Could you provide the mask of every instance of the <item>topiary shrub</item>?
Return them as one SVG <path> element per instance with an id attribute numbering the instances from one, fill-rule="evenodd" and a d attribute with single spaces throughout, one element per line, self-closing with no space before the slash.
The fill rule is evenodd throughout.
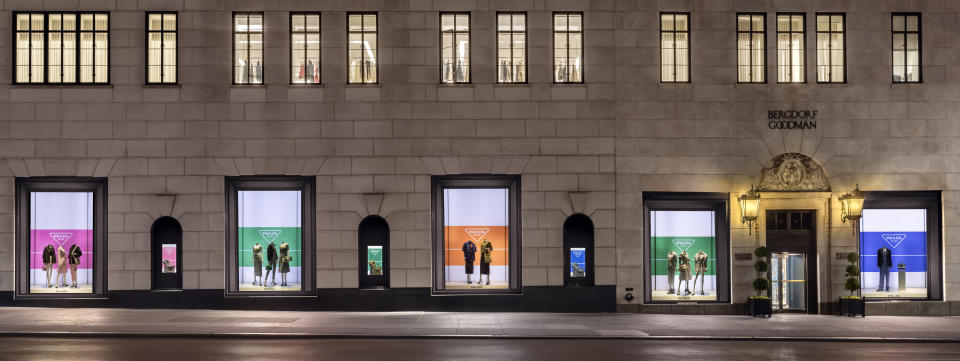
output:
<path id="1" fill-rule="evenodd" d="M 846 267 L 846 274 L 847 278 L 844 285 L 844 289 L 850 292 L 850 298 L 858 298 L 853 294 L 861 289 L 861 284 L 859 280 L 860 270 L 857 264 L 858 258 L 858 254 L 854 252 L 848 253 L 847 259 L 851 264 Z"/>
<path id="2" fill-rule="evenodd" d="M 770 286 L 770 281 L 765 276 L 769 268 L 769 265 L 766 259 L 769 257 L 769 252 L 766 247 L 756 247 L 754 254 L 759 258 L 754 264 L 754 268 L 757 272 L 757 276 L 753 283 L 753 288 L 757 293 L 757 298 L 761 297 L 762 293 L 768 290 Z"/>

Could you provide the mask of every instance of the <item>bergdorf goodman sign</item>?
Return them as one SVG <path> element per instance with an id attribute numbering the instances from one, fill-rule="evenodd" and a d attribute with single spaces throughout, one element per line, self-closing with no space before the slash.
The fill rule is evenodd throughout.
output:
<path id="1" fill-rule="evenodd" d="M 786 129 L 790 130 L 795 129 L 816 129 L 817 125 L 816 117 L 818 112 L 817 110 L 770 110 L 767 115 L 768 119 L 768 127 L 771 129 Z"/>

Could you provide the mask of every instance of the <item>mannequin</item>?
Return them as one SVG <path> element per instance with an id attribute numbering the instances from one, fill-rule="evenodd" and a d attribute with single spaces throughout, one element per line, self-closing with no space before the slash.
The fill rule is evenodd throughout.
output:
<path id="1" fill-rule="evenodd" d="M 667 255 L 667 277 L 669 289 L 667 294 L 675 294 L 675 280 L 677 265 L 677 255 L 672 249 Z"/>
<path id="2" fill-rule="evenodd" d="M 279 271 L 281 274 L 281 286 L 287 286 L 287 275 L 290 271 L 290 262 L 293 258 L 288 255 L 290 246 L 287 242 L 283 242 L 279 247 Z"/>
<path id="3" fill-rule="evenodd" d="M 468 240 L 462 245 L 462 250 L 464 258 L 464 269 L 466 276 L 468 284 L 472 284 L 471 276 L 474 272 L 474 268 L 475 254 L 477 251 L 477 247 L 472 241 Z"/>
<path id="4" fill-rule="evenodd" d="M 68 254 L 68 258 L 72 282 L 71 287 L 74 288 L 78 288 L 77 279 L 77 271 L 80 261 L 80 256 L 82 256 L 82 253 L 78 245 L 74 244 L 75 245 L 71 245 L 70 250 Z"/>
<path id="5" fill-rule="evenodd" d="M 680 283 L 685 285 L 685 291 L 684 296 L 690 295 L 692 293 L 689 289 L 689 282 L 691 278 L 691 272 L 689 262 L 690 261 L 688 253 L 684 250 L 678 257 L 679 261 L 679 279 Z M 679 286 L 677 289 L 677 293 L 679 296 Z"/>
<path id="6" fill-rule="evenodd" d="M 45 272 L 46 276 L 46 282 L 47 288 L 51 288 L 51 278 L 53 277 L 54 265 L 56 262 L 56 250 L 52 245 L 48 244 L 43 250 L 42 256 L 43 268 Z"/>
<path id="7" fill-rule="evenodd" d="M 892 265 L 891 250 L 884 246 L 877 250 L 877 263 L 879 270 L 879 277 L 878 292 L 882 291 L 889 292 L 889 280 L 890 268 Z"/>
<path id="8" fill-rule="evenodd" d="M 704 286 L 705 273 L 707 272 L 708 255 L 701 250 L 696 253 L 694 258 L 695 266 L 695 271 L 696 275 L 694 279 L 694 294 L 696 294 L 697 284 L 698 279 L 699 281 L 701 290 L 700 295 L 705 295 Z"/>
<path id="9" fill-rule="evenodd" d="M 490 263 L 492 263 L 492 254 L 493 248 L 492 243 L 487 240 L 488 239 L 483 239 L 480 245 L 481 258 L 480 263 L 480 283 L 482 283 L 483 275 L 487 276 L 486 286 L 490 284 Z"/>
<path id="10" fill-rule="evenodd" d="M 55 283 L 55 287 L 59 288 L 62 284 L 65 288 L 66 284 L 66 275 L 68 267 L 68 261 L 66 256 L 66 252 L 61 245 L 57 252 L 57 270 L 58 272 Z"/>
<path id="11" fill-rule="evenodd" d="M 277 262 L 278 258 L 276 246 L 273 242 L 269 242 L 267 249 L 267 266 L 265 267 L 267 271 L 267 275 L 271 275 L 272 286 L 276 286 L 275 278 L 276 274 Z M 264 286 L 265 284 L 266 275 L 261 283 Z"/>
<path id="12" fill-rule="evenodd" d="M 263 261 L 262 252 L 262 247 L 257 242 L 253 247 L 253 256 L 254 278 L 253 285 L 258 285 L 258 280 L 260 285 L 262 285 L 262 265 Z"/>

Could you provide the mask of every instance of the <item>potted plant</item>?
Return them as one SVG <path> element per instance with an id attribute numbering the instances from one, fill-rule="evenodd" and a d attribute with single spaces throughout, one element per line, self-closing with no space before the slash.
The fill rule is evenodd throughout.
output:
<path id="1" fill-rule="evenodd" d="M 769 267 L 767 260 L 769 256 L 769 252 L 766 248 L 761 246 L 755 249 L 754 254 L 759 258 L 754 264 L 754 268 L 757 272 L 757 276 L 753 283 L 753 289 L 757 292 L 757 296 L 748 297 L 748 314 L 755 317 L 760 316 L 765 316 L 770 317 L 772 314 L 772 300 L 763 294 L 769 289 L 770 282 L 765 276 Z"/>
<path id="2" fill-rule="evenodd" d="M 865 306 L 863 298 L 853 294 L 861 290 L 861 284 L 859 280 L 860 270 L 857 264 L 858 258 L 858 254 L 854 252 L 850 252 L 847 257 L 849 264 L 846 268 L 846 280 L 844 285 L 844 289 L 850 292 L 850 296 L 841 296 L 839 302 L 839 314 L 842 315 L 846 314 L 849 318 L 858 315 L 865 317 Z"/>

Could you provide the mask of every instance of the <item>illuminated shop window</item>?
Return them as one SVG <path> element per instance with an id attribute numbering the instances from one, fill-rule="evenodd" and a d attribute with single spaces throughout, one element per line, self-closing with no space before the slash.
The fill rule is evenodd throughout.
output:
<path id="1" fill-rule="evenodd" d="M 778 83 L 802 83 L 806 81 L 805 64 L 805 14 L 777 14 L 777 47 L 778 60 L 777 69 L 778 77 L 777 79 Z"/>
<path id="2" fill-rule="evenodd" d="M 895 13 L 892 17 L 892 38 L 893 60 L 893 83 L 914 83 L 921 82 L 921 21 L 920 14 L 916 13 Z"/>
<path id="3" fill-rule="evenodd" d="M 79 178 L 37 179 L 22 178 L 17 180 L 18 196 L 18 264 L 22 272 L 18 276 L 18 296 L 61 297 L 88 297 L 92 294 L 104 295 L 103 263 L 104 256 L 101 252 L 104 243 L 105 179 Z"/>
<path id="4" fill-rule="evenodd" d="M 320 84 L 320 13 L 291 13 L 290 41 L 291 47 L 291 84 Z"/>
<path id="5" fill-rule="evenodd" d="M 583 13 L 554 13 L 553 30 L 554 28 L 554 83 L 583 83 Z"/>
<path id="6" fill-rule="evenodd" d="M 373 84 L 378 82 L 378 50 L 377 13 L 348 13 L 348 83 L 355 84 Z"/>
<path id="7" fill-rule="evenodd" d="M 435 245 L 435 273 L 434 286 L 436 291 L 447 292 L 512 292 L 519 289 L 519 255 L 518 178 L 511 176 L 492 176 L 488 177 L 434 177 L 434 205 L 437 209 L 434 220 L 435 231 L 438 236 Z"/>
<path id="8" fill-rule="evenodd" d="M 67 12 L 45 13 L 31 12 L 29 13 L 15 13 L 16 25 L 15 35 L 16 49 L 14 58 L 15 82 L 23 84 L 42 83 L 105 84 L 109 82 L 109 14 L 98 12 Z"/>
<path id="9" fill-rule="evenodd" d="M 661 13 L 660 17 L 661 47 L 661 82 L 690 82 L 690 39 L 689 14 L 683 13 Z"/>
<path id="10" fill-rule="evenodd" d="M 737 28 L 738 82 L 743 83 L 766 83 L 766 67 L 765 28 L 766 18 L 765 14 L 759 13 L 753 14 L 737 14 Z"/>
<path id="11" fill-rule="evenodd" d="M 161 13 L 147 13 L 147 83 L 154 84 L 177 84 L 177 12 L 163 12 Z"/>
<path id="12" fill-rule="evenodd" d="M 845 82 L 846 67 L 845 66 L 845 14 L 816 14 L 817 22 L 816 21 L 817 36 L 817 68 L 818 82 L 825 83 L 841 83 Z"/>
<path id="13" fill-rule="evenodd" d="M 440 15 L 441 31 L 441 83 L 470 83 L 470 13 L 443 13 Z"/>
<path id="14" fill-rule="evenodd" d="M 939 192 L 867 192 L 860 226 L 859 239 L 861 282 L 860 296 L 877 299 L 941 299 L 941 252 Z"/>
<path id="15" fill-rule="evenodd" d="M 233 34 L 234 46 L 233 72 L 234 84 L 263 84 L 264 68 L 263 58 L 264 44 L 264 25 L 262 13 L 235 13 L 233 17 L 234 30 Z"/>
<path id="16" fill-rule="evenodd" d="M 232 268 L 228 280 L 228 293 L 251 294 L 303 294 L 313 291 L 313 219 L 312 204 L 313 182 L 311 177 L 231 177 L 227 179 L 230 211 L 228 218 L 228 267 Z"/>
<path id="17" fill-rule="evenodd" d="M 667 194 L 651 193 L 644 195 L 645 237 L 646 274 L 649 280 L 645 292 L 645 301 L 654 303 L 701 302 L 724 302 L 729 300 L 729 273 L 728 269 L 729 245 L 729 228 L 726 215 L 726 194 L 700 193 L 673 193 Z"/>
<path id="18" fill-rule="evenodd" d="M 497 71 L 499 83 L 527 83 L 527 60 L 526 13 L 497 13 L 497 20 Z"/>

